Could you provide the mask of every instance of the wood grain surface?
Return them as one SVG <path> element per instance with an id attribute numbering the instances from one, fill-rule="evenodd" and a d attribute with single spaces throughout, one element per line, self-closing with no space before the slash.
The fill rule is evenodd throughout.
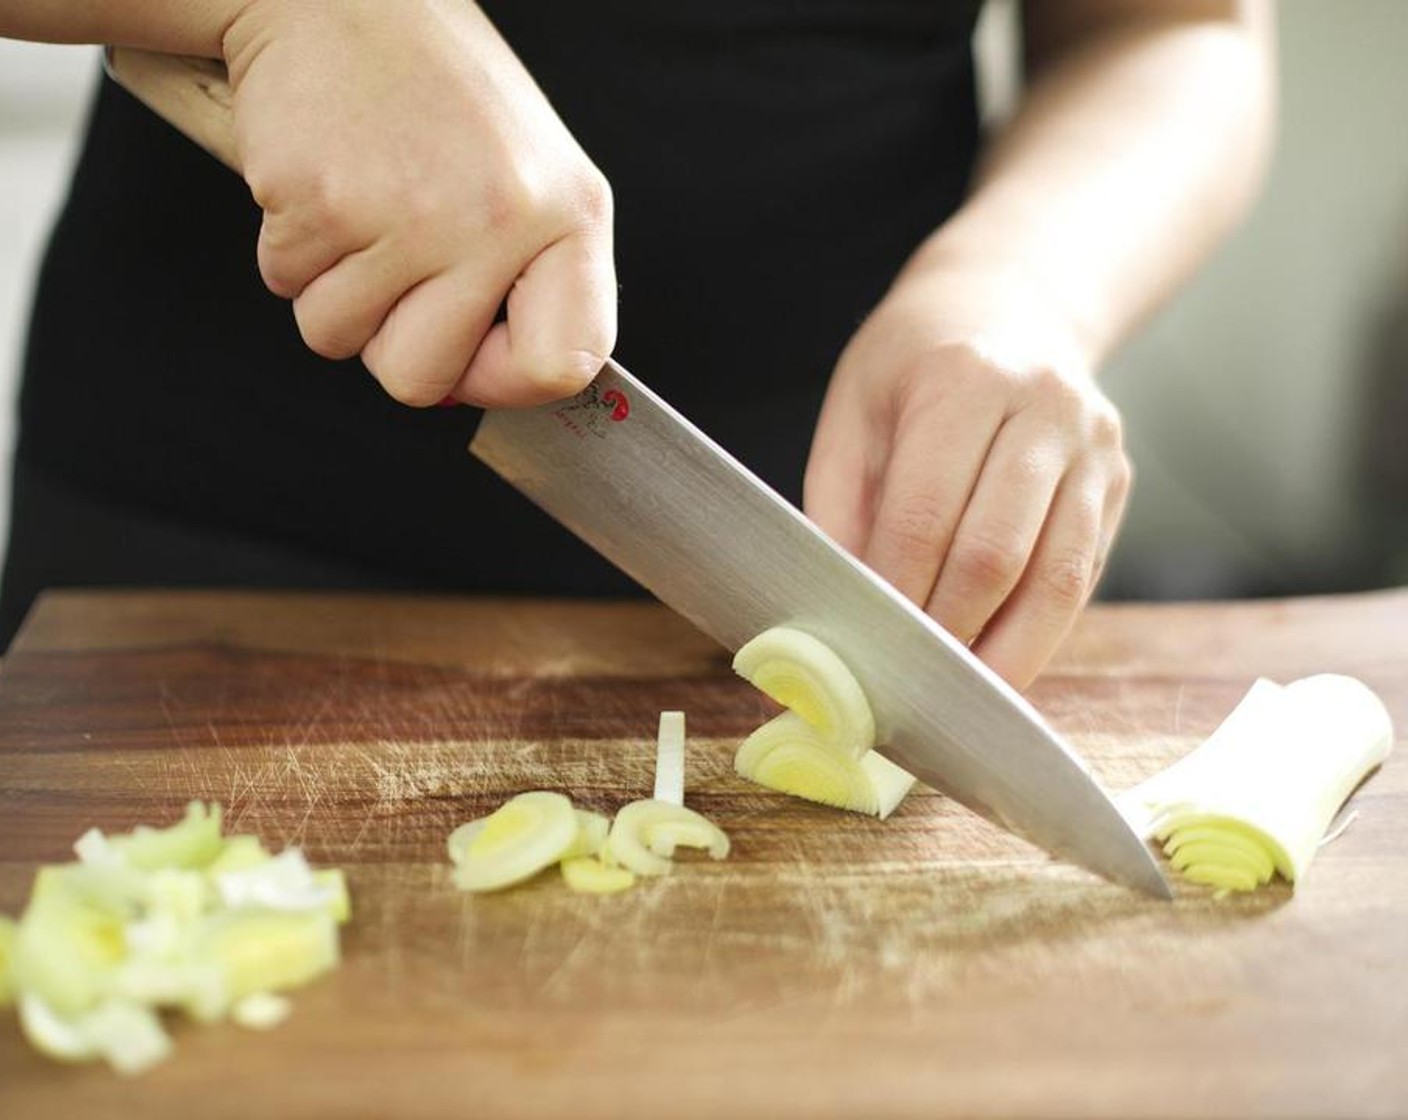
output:
<path id="1" fill-rule="evenodd" d="M 1031 698 L 1113 787 L 1122 788 L 1191 748 L 1222 719 L 1257 674 L 1284 680 L 1322 670 L 1358 674 L 1386 699 L 1400 732 L 1400 749 L 1355 797 L 1360 818 L 1322 853 L 1304 884 L 1216 902 L 1204 889 L 1180 885 L 1173 905 L 1148 900 L 1050 859 L 934 793 L 918 790 L 886 824 L 781 799 L 743 784 L 730 770 L 736 743 L 771 711 L 706 638 L 655 605 L 211 593 L 53 594 L 35 611 L 0 669 L 0 911 L 15 913 L 40 862 L 65 859 L 82 829 L 172 820 L 191 797 L 224 801 L 234 825 L 348 870 L 355 906 L 341 971 L 296 995 L 293 1018 L 269 1034 L 177 1023 L 174 1060 L 134 1083 L 99 1069 L 56 1066 L 26 1049 L 11 1015 L 0 1015 L 0 1118 L 212 1117 L 1359 1116 L 1408 1116 L 1408 753 L 1408 591 L 1328 599 L 1218 605 L 1094 607 Z M 552 874 L 503 895 L 468 897 L 453 890 L 442 842 L 452 827 L 526 788 L 555 788 L 606 812 L 650 791 L 657 712 L 670 707 L 688 712 L 687 801 L 728 830 L 735 848 L 727 863 L 687 862 L 671 877 L 607 899 L 571 895 Z"/>

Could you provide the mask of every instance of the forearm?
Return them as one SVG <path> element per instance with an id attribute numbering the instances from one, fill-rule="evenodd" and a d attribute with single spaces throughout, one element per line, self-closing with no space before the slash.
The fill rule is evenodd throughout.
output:
<path id="1" fill-rule="evenodd" d="M 0 0 L 0 36 L 46 42 L 111 44 L 214 58 L 221 57 L 221 41 L 226 27 L 248 0 L 97 0 Z"/>
<path id="2" fill-rule="evenodd" d="M 1255 0 L 1243 5 L 1201 4 L 1202 9 L 1228 8 L 1220 17 L 1209 11 L 1177 17 L 1178 5 L 1128 6 L 1126 14 L 1067 37 L 1039 64 L 1021 109 L 984 155 L 973 191 L 956 216 L 924 244 L 905 269 L 970 272 L 1015 278 L 1065 319 L 1086 363 L 1092 369 L 1205 256 L 1237 218 L 1255 191 L 1269 145 L 1273 105 L 1269 10 Z M 1063 1 L 1062 6 L 1082 15 L 1101 4 Z M 1041 0 L 1042 19 L 1061 11 L 1054 0 Z"/>

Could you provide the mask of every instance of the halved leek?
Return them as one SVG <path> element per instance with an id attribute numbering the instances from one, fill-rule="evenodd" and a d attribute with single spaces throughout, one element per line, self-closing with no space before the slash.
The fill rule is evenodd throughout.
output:
<path id="1" fill-rule="evenodd" d="M 743 777 L 774 790 L 830 806 L 884 818 L 892 813 L 916 781 L 912 775 L 872 750 L 857 760 L 833 751 L 802 718 L 791 712 L 778 716 L 753 732 L 742 744 L 735 758 L 735 770 Z"/>
<path id="2" fill-rule="evenodd" d="M 809 724 L 821 739 L 838 752 L 858 759 L 875 745 L 875 724 L 869 704 L 853 673 L 830 647 L 810 634 L 792 627 L 774 627 L 756 636 L 737 651 L 732 664 L 737 673 Z"/>
<path id="3" fill-rule="evenodd" d="M 1120 796 L 1117 801 L 1133 827 L 1143 835 L 1161 840 L 1174 868 L 1190 879 L 1224 891 L 1249 890 L 1268 882 L 1276 871 L 1294 885 L 1304 876 L 1337 810 L 1362 779 L 1388 756 L 1393 744 L 1392 722 L 1381 701 L 1361 681 L 1327 673 L 1282 685 L 1259 679 L 1215 732 L 1189 755 Z"/>
<path id="4" fill-rule="evenodd" d="M 735 770 L 742 776 L 766 787 L 820 803 L 886 819 L 915 783 L 913 776 L 875 752 L 875 723 L 867 699 L 851 671 L 829 647 L 809 634 L 790 628 L 776 626 L 747 643 L 735 658 L 735 669 L 790 710 L 754 731 L 741 745 L 735 757 Z"/>
<path id="5" fill-rule="evenodd" d="M 461 826 L 452 833 L 448 842 L 451 858 L 456 862 L 455 883 L 462 889 L 472 891 L 496 890 L 522 882 L 562 859 L 577 838 L 579 825 L 571 802 L 562 794 L 546 791 L 533 791 L 515 796 L 493 813 Z"/>

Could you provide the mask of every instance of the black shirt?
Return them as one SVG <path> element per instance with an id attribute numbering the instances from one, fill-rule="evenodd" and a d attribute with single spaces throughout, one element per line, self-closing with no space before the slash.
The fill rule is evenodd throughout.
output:
<path id="1" fill-rule="evenodd" d="M 242 182 L 106 79 L 98 93 L 78 167 L 41 271 L 25 363 L 10 545 L 0 603 L 0 639 L 7 639 L 38 589 L 67 584 L 401 587 L 516 593 L 598 594 L 630 591 L 630 582 L 465 454 L 477 417 L 471 408 L 413 410 L 390 400 L 357 362 L 329 363 L 303 348 L 288 304 L 263 289 L 254 258 L 260 215 Z M 842 348 L 914 247 L 953 211 L 964 191 L 978 140 L 970 41 L 978 0 L 497 0 L 483 5 L 614 189 L 620 309 L 618 359 L 795 502 L 812 430 L 827 379 Z"/>

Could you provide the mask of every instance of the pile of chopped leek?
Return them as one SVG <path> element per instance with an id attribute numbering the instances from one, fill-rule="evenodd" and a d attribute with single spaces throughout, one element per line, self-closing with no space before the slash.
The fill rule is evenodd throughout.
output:
<path id="1" fill-rule="evenodd" d="M 776 627 L 763 632 L 739 649 L 732 664 L 736 672 L 788 710 L 760 727 L 746 739 L 734 757 L 738 775 L 769 788 L 826 805 L 884 818 L 891 814 L 914 784 L 914 777 L 876 752 L 876 728 L 871 708 L 855 676 L 836 653 L 814 636 L 794 628 Z"/>
<path id="2" fill-rule="evenodd" d="M 43 867 L 37 874 L 27 907 L 17 923 L 0 916 L 0 1005 L 16 1003 L 23 1034 L 40 1052 L 66 1062 L 105 1060 L 121 1074 L 137 1074 L 168 1057 L 173 1045 L 158 1012 L 171 1008 L 207 1024 L 227 1017 L 254 1030 L 272 1027 L 288 1016 L 290 1005 L 278 992 L 306 984 L 336 966 L 339 958 L 338 925 L 350 919 L 349 893 L 341 870 L 313 870 L 297 848 L 274 855 L 253 835 L 221 836 L 221 806 L 192 802 L 181 822 L 163 829 L 140 826 L 130 833 L 109 836 L 93 828 L 75 843 L 78 862 Z"/>
<path id="3" fill-rule="evenodd" d="M 638 878 L 670 874 L 676 850 L 681 847 L 704 849 L 714 860 L 726 858 L 730 847 L 727 835 L 703 816 L 683 806 L 685 724 L 682 712 L 663 712 L 660 721 L 654 797 L 626 804 L 612 821 L 597 812 L 576 808 L 564 794 L 534 790 L 515 796 L 491 814 L 462 824 L 451 833 L 447 842 L 457 887 L 470 892 L 493 891 L 521 883 L 557 864 L 568 888 L 582 893 L 609 894 L 632 888 Z"/>
<path id="4" fill-rule="evenodd" d="M 1302 880 L 1337 811 L 1365 776 L 1383 762 L 1393 746 L 1393 729 L 1385 706 L 1366 685 L 1350 677 L 1323 673 L 1282 686 L 1260 678 L 1215 732 L 1189 755 L 1121 795 L 1117 802 L 1137 833 L 1160 841 L 1172 867 L 1191 881 L 1214 887 L 1218 893 L 1251 890 L 1270 882 L 1276 873 L 1293 885 Z"/>

